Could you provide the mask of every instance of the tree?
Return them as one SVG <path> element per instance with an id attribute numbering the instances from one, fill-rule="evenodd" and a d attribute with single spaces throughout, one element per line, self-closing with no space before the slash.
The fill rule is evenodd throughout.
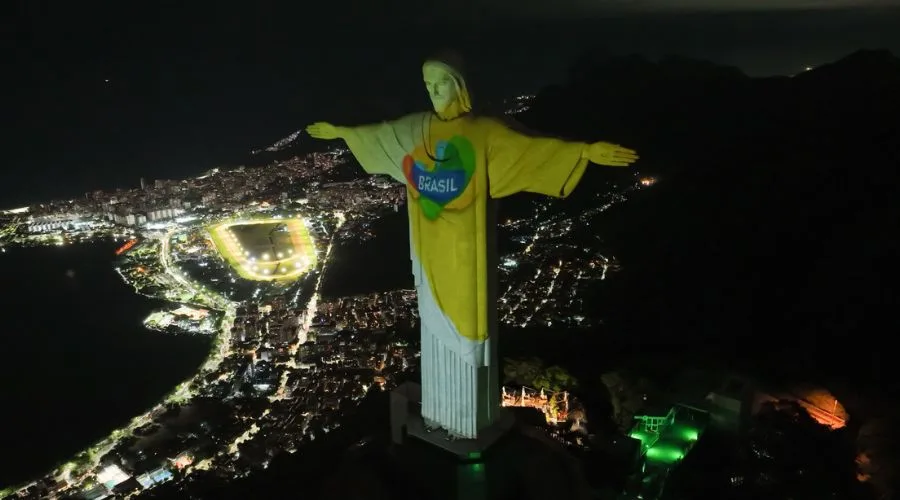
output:
<path id="1" fill-rule="evenodd" d="M 539 358 L 534 357 L 527 359 L 504 358 L 504 383 L 513 383 L 519 385 L 532 385 L 534 381 L 544 368 L 543 363 Z"/>
<path id="2" fill-rule="evenodd" d="M 747 482 L 745 488 L 751 488 L 757 496 L 770 498 L 780 495 L 796 498 L 869 498 L 867 489 L 857 481 L 857 476 L 854 450 L 845 430 L 832 431 L 829 427 L 818 424 L 798 402 L 782 402 L 765 404 L 754 421 L 747 445 L 752 452 L 746 454 L 745 468 L 756 480 Z"/>
<path id="3" fill-rule="evenodd" d="M 538 358 L 534 357 L 526 359 L 520 359 L 508 358 L 504 359 L 504 383 L 512 383 L 527 386 L 552 392 L 557 392 L 575 387 L 578 383 L 576 378 L 561 367 L 557 366 L 545 367 L 543 361 Z"/>
<path id="4" fill-rule="evenodd" d="M 886 418 L 877 418 L 866 422 L 860 428 L 856 443 L 858 452 L 856 462 L 859 469 L 859 479 L 870 484 L 875 491 L 879 499 L 893 498 L 900 469 L 900 455 L 898 451 L 897 434 L 891 421 Z"/>
<path id="5" fill-rule="evenodd" d="M 803 407 L 793 402 L 783 401 L 775 403 L 765 403 L 753 420 L 747 434 L 732 436 L 708 430 L 679 466 L 673 471 L 663 499 L 705 498 L 764 499 L 781 500 L 816 500 L 836 498 L 862 500 L 873 499 L 868 486 L 857 481 L 852 444 L 844 429 L 834 431 L 811 418 Z"/>
<path id="6" fill-rule="evenodd" d="M 556 393 L 551 395 L 548 403 L 550 415 L 555 420 L 558 416 L 559 410 L 559 406 Z"/>
<path id="7" fill-rule="evenodd" d="M 539 389 L 543 389 L 554 392 L 558 392 L 575 387 L 577 384 L 577 380 L 565 370 L 558 366 L 552 366 L 540 372 L 535 378 L 532 383 L 535 388 Z"/>
<path id="8" fill-rule="evenodd" d="M 609 372 L 601 376 L 602 381 L 609 391 L 612 410 L 612 417 L 621 432 L 626 432 L 633 426 L 634 416 L 645 404 L 644 394 L 647 392 L 649 384 L 645 379 L 630 380 L 620 372 Z"/>

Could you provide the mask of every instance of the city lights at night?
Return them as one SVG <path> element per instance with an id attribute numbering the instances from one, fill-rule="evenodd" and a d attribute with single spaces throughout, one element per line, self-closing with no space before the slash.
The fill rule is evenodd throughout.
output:
<path id="1" fill-rule="evenodd" d="M 0 500 L 264 500 L 270 498 L 473 500 L 544 497 L 632 500 L 752 499 L 873 500 L 896 498 L 900 460 L 891 348 L 878 341 L 900 328 L 896 279 L 900 213 L 900 0 L 481 2 L 476 9 L 407 1 L 402 5 L 319 3 L 315 13 L 303 2 L 227 5 L 61 2 L 50 9 L 31 1 L 15 8 L 3 115 L 7 120 L 0 216 L 0 273 L 3 277 L 4 356 L 0 376 L 4 415 Z"/>

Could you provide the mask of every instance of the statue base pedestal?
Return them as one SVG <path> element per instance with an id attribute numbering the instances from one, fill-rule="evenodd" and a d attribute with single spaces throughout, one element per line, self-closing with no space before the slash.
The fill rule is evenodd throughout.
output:
<path id="1" fill-rule="evenodd" d="M 400 445 L 410 436 L 444 450 L 463 460 L 477 460 L 481 458 L 481 454 L 493 445 L 511 429 L 515 422 L 515 416 L 503 408 L 498 408 L 498 418 L 493 424 L 481 430 L 476 439 L 452 438 L 444 429 L 428 430 L 421 415 L 421 387 L 418 383 L 406 382 L 391 392 L 391 407 L 390 412 L 392 439 L 394 443 Z"/>
<path id="2" fill-rule="evenodd" d="M 583 475 L 582 466 L 560 443 L 548 436 L 545 431 L 526 423 L 522 413 L 513 409 L 501 408 L 496 422 L 481 432 L 478 439 L 449 439 L 445 431 L 426 431 L 420 412 L 421 389 L 418 383 L 404 383 L 390 394 L 391 443 L 389 452 L 393 465 L 392 470 L 402 471 L 402 479 L 398 481 L 409 498 L 443 500 L 488 500 L 498 498 L 531 498 L 557 497 L 575 500 L 592 498 L 590 489 Z M 541 477 L 536 484 L 530 478 Z M 522 408 L 525 412 L 538 410 Z"/>

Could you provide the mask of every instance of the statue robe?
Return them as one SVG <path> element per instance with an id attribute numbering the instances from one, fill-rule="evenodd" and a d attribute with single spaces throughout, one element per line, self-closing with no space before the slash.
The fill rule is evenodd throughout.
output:
<path id="1" fill-rule="evenodd" d="M 480 430 L 494 422 L 500 400 L 495 341 L 497 322 L 495 224 L 491 200 L 520 192 L 530 192 L 565 198 L 579 182 L 588 162 L 580 156 L 586 144 L 528 136 L 512 130 L 496 119 L 465 116 L 443 122 L 429 113 L 417 113 L 389 122 L 350 128 L 344 140 L 366 173 L 387 175 L 406 185 L 410 226 L 410 253 L 421 322 L 422 415 L 428 425 L 443 428 L 456 437 L 476 438 Z"/>

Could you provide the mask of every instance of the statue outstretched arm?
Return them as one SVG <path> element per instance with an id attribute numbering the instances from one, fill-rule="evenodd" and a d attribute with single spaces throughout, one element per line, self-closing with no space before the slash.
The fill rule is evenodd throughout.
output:
<path id="1" fill-rule="evenodd" d="M 305 131 L 312 137 L 316 139 L 329 140 L 343 138 L 346 130 L 346 127 L 337 126 L 327 122 L 316 122 L 306 127 Z"/>
<path id="2" fill-rule="evenodd" d="M 314 123 L 305 129 L 312 137 L 320 139 L 343 139 L 354 156 L 367 173 L 388 175 L 399 182 L 406 183 L 402 170 L 402 162 L 405 155 L 414 149 L 416 140 L 421 139 L 423 119 L 422 114 L 413 114 L 394 120 L 373 124 L 349 127 L 339 126 L 324 122 Z"/>
<path id="3" fill-rule="evenodd" d="M 599 141 L 587 145 L 582 152 L 582 156 L 591 162 L 600 165 L 616 167 L 627 167 L 639 159 L 636 151 L 608 142 Z"/>
<path id="4" fill-rule="evenodd" d="M 541 137 L 518 131 L 497 120 L 489 119 L 484 122 L 487 129 L 487 159 L 491 196 L 497 198 L 521 192 L 530 192 L 563 198 L 569 195 L 578 184 L 589 162 L 610 166 L 627 166 L 637 160 L 635 151 L 605 142 L 589 143 L 570 141 L 547 137 Z"/>

